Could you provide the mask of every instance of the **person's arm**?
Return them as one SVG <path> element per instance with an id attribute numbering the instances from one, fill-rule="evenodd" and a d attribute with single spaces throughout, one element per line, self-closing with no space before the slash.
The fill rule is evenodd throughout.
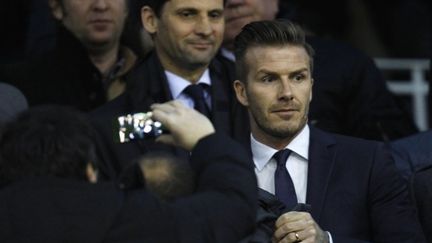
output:
<path id="1" fill-rule="evenodd" d="M 370 208 L 370 217 L 374 230 L 373 240 L 379 242 L 425 242 L 423 234 L 416 213 L 413 203 L 408 194 L 407 184 L 398 172 L 396 168 L 390 152 L 381 144 L 376 149 L 374 155 L 374 165 L 371 172 L 369 195 L 370 198 L 368 208 Z"/>
<path id="2" fill-rule="evenodd" d="M 175 100 L 168 103 L 153 105 L 153 118 L 159 121 L 169 130 L 169 134 L 159 137 L 158 141 L 174 144 L 191 150 L 191 165 L 196 177 L 196 190 L 192 195 L 183 197 L 169 203 L 163 202 L 149 192 L 144 189 L 135 192 L 124 210 L 127 215 L 117 224 L 119 228 L 109 239 L 119 237 L 125 230 L 133 233 L 128 233 L 129 237 L 134 237 L 146 242 L 237 242 L 253 231 L 257 204 L 257 187 L 252 160 L 249 154 L 242 146 L 225 135 L 214 133 L 214 128 L 207 118 L 194 110 L 185 107 Z"/>

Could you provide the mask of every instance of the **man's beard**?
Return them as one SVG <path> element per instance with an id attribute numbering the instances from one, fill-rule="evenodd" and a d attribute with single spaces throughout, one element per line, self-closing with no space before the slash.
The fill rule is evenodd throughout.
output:
<path id="1" fill-rule="evenodd" d="M 258 115 L 258 117 L 252 110 L 252 119 L 254 119 L 255 123 L 259 129 L 263 131 L 266 134 L 274 138 L 281 139 L 293 138 L 293 137 L 297 135 L 307 122 L 307 116 L 303 116 L 301 120 L 296 124 L 298 126 L 290 126 L 278 127 L 276 126 L 272 127 L 270 123 L 263 117 Z M 258 111 L 257 113 L 263 113 L 259 111 Z M 290 121 L 286 121 L 287 123 Z"/>

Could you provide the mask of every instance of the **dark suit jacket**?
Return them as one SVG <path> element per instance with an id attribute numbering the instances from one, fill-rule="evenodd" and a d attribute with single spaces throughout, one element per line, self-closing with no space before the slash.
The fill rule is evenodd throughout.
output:
<path id="1" fill-rule="evenodd" d="M 424 242 L 423 235 L 412 202 L 409 197 L 406 184 L 397 171 L 391 156 L 382 143 L 375 142 L 332 134 L 324 132 L 311 126 L 306 203 L 311 205 L 311 214 L 322 229 L 331 232 L 334 242 L 349 242 L 353 240 L 380 242 Z"/>
<path id="2" fill-rule="evenodd" d="M 404 178 L 407 179 L 416 171 L 422 168 L 432 165 L 432 131 L 430 130 L 424 132 L 418 133 L 414 135 L 393 141 L 388 145 L 391 147 L 392 153 L 394 157 L 396 166 Z"/>
<path id="3" fill-rule="evenodd" d="M 309 211 L 316 222 L 325 231 L 330 231 L 334 243 L 343 242 L 425 242 L 413 204 L 409 196 L 406 184 L 398 172 L 391 156 L 383 143 L 328 133 L 310 126 L 310 138 L 307 185 L 306 204 L 310 205 Z M 271 209 L 272 212 L 281 214 L 285 210 Z"/>
<path id="4" fill-rule="evenodd" d="M 432 242 L 432 180 L 432 164 L 414 172 L 410 179 L 411 192 L 417 207 L 418 212 L 418 216 L 420 220 L 422 227 L 428 241 L 428 242 Z M 432 160 L 430 157 L 429 160 Z"/>
<path id="5" fill-rule="evenodd" d="M 129 143 L 121 144 L 113 142 L 113 121 L 117 116 L 131 113 L 148 111 L 152 103 L 162 103 L 173 99 L 169 89 L 167 79 L 162 66 L 155 52 L 153 52 L 135 68 L 127 78 L 128 85 L 128 89 L 124 94 L 96 110 L 90 114 L 96 128 L 100 133 L 105 141 L 105 148 L 100 150 L 106 161 L 110 161 L 107 166 L 117 174 L 130 164 L 140 155 L 149 151 L 160 150 L 167 150 L 179 156 L 189 156 L 183 151 L 173 147 L 156 144 L 151 140 L 134 141 Z M 213 59 L 209 67 L 212 83 L 210 92 L 212 99 L 212 122 L 215 127 L 216 131 L 222 132 L 236 138 L 244 138 L 244 134 L 248 134 L 248 124 L 246 111 L 236 101 L 232 85 L 234 78 L 233 63 L 222 57 L 218 57 Z M 243 115 L 235 115 L 241 113 Z"/>
<path id="6" fill-rule="evenodd" d="M 35 178 L 17 182 L 0 191 L 0 242 L 16 243 L 21 242 L 42 242 L 46 243 L 71 242 L 75 243 L 114 242 L 120 243 L 135 242 L 156 242 L 160 243 L 171 242 L 199 243 L 206 242 L 237 242 L 252 231 L 256 207 L 256 182 L 251 159 L 241 146 L 224 135 L 215 134 L 202 139 L 192 152 L 191 161 L 192 168 L 197 175 L 197 188 L 194 194 L 169 203 L 160 201 L 143 187 L 121 191 L 114 184 L 109 182 L 92 184 L 71 179 L 49 178 Z"/>

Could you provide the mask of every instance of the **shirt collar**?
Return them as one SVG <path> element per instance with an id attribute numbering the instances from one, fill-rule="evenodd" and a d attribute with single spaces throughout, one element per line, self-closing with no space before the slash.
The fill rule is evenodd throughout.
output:
<path id="1" fill-rule="evenodd" d="M 173 99 L 177 99 L 182 93 L 185 88 L 189 85 L 191 84 L 191 82 L 171 72 L 165 70 L 165 73 L 167 77 L 168 83 Z M 209 69 L 206 69 L 200 78 L 197 83 L 202 83 L 206 84 L 210 86 L 211 85 L 211 81 L 209 71 Z"/>
<path id="2" fill-rule="evenodd" d="M 261 143 L 254 138 L 251 133 L 251 148 L 253 156 L 254 163 L 256 168 L 260 171 L 263 169 L 277 151 L 274 149 L 266 145 Z M 309 142 L 310 134 L 310 130 L 308 125 L 306 124 L 299 134 L 285 147 L 290 150 L 294 153 L 308 161 Z"/>

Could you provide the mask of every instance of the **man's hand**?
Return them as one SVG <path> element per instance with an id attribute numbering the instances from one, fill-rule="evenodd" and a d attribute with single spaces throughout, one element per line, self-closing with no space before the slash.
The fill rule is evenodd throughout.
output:
<path id="1" fill-rule="evenodd" d="M 212 124 L 207 117 L 198 112 L 193 109 L 186 107 L 179 101 L 172 101 L 161 104 L 154 104 L 150 107 L 153 111 L 153 116 L 155 120 L 159 121 L 169 130 L 170 134 L 165 134 L 158 137 L 156 141 L 179 146 L 187 150 L 191 151 L 200 139 L 215 132 L 215 130 Z"/>
<path id="2" fill-rule="evenodd" d="M 309 213 L 305 212 L 299 212 L 293 211 L 284 214 L 280 216 L 276 222 L 276 228 L 275 232 L 273 236 L 273 242 L 277 242 L 281 243 L 290 242 L 315 243 L 328 243 L 329 241 L 327 233 L 322 230 Z"/>

